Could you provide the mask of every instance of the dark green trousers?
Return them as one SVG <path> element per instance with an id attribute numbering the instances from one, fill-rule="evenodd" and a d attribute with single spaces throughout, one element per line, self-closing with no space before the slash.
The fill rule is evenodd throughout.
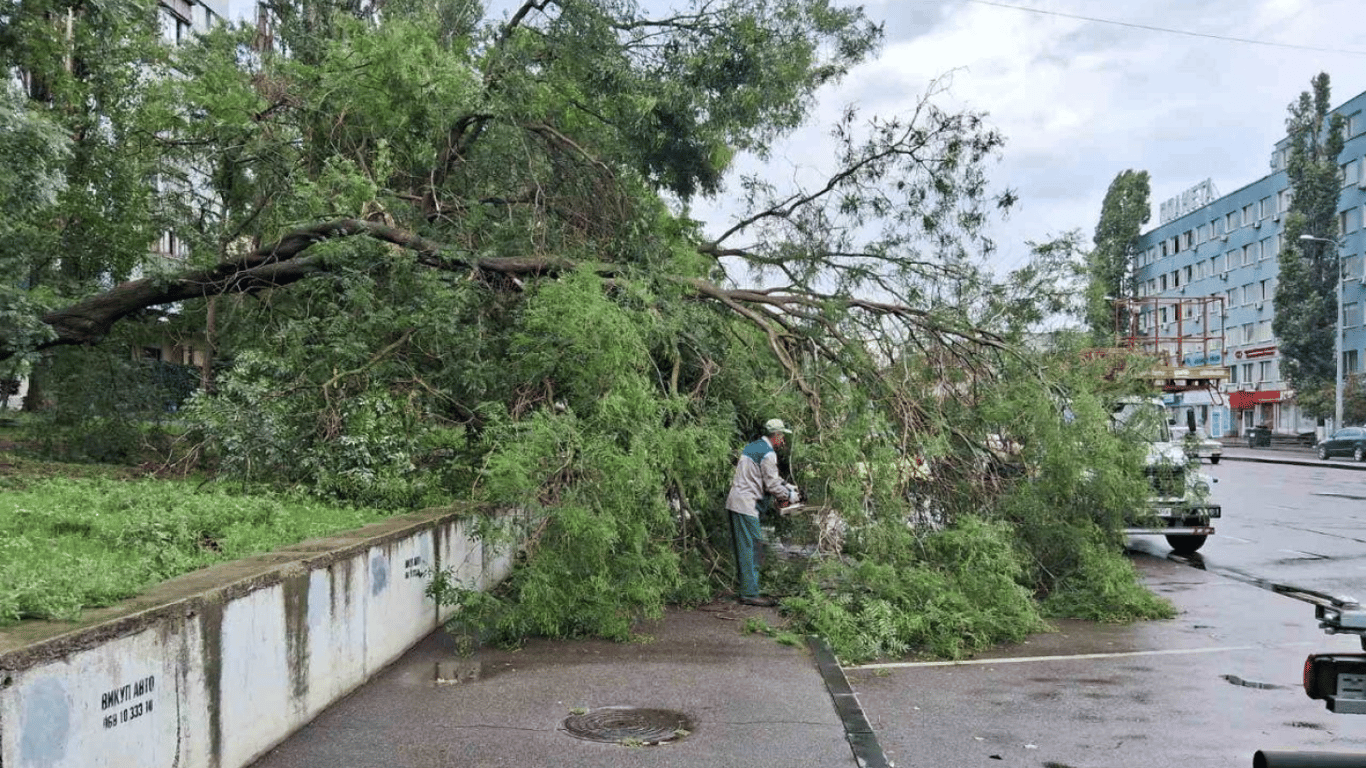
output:
<path id="1" fill-rule="evenodd" d="M 728 511 L 737 573 L 737 589 L 741 597 L 756 598 L 760 596 L 759 585 L 759 573 L 761 553 L 763 546 L 763 536 L 758 517 Z"/>

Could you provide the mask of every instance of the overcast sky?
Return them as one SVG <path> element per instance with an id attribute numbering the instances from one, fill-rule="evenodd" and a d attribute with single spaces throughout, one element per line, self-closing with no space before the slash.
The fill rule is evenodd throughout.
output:
<path id="1" fill-rule="evenodd" d="M 885 43 L 879 55 L 825 94 L 812 124 L 777 152 L 773 172 L 788 175 L 822 155 L 823 130 L 846 104 L 857 104 L 863 113 L 891 114 L 908 110 L 934 77 L 951 73 L 951 91 L 940 104 L 981 110 L 1008 139 L 1002 159 L 991 175 L 997 184 L 1019 190 L 1020 203 L 1009 220 L 996 226 L 998 268 L 1017 267 L 1029 255 L 1025 243 L 1080 227 L 1089 242 L 1107 186 L 1118 172 L 1130 167 L 1151 173 L 1154 210 L 1150 227 L 1157 224 L 1156 204 L 1209 177 L 1225 195 L 1267 174 L 1272 145 L 1283 136 L 1286 108 L 1321 70 L 1332 77 L 1334 106 L 1366 89 L 1366 18 L 1360 0 L 1153 0 L 1141 3 L 1094 0 L 1007 0 L 1006 4 L 1050 12 L 1295 46 L 1358 51 L 1356 55 L 1206 38 L 1120 26 L 964 0 L 864 0 L 869 15 L 885 21 Z M 698 216 L 724 218 L 724 206 L 698 206 Z"/>

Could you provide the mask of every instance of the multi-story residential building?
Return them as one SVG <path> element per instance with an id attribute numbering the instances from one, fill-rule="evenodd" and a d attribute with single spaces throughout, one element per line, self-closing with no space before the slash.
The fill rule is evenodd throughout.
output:
<path id="1" fill-rule="evenodd" d="M 169 45 L 178 45 L 186 41 L 193 35 L 208 31 L 227 19 L 228 0 L 158 0 L 157 5 L 159 23 L 162 41 Z M 167 339 L 155 339 L 131 352 L 137 357 L 159 360 L 185 365 L 201 365 L 204 361 L 203 353 L 193 347 Z M 184 259 L 186 252 L 181 241 L 174 232 L 166 231 L 155 242 L 148 244 L 152 257 L 147 265 L 152 269 L 171 266 Z M 27 380 L 0 378 L 0 410 L 20 408 L 27 391 Z M 16 70 L 9 73 L 11 80 L 31 97 L 38 97 L 27 72 Z"/>
<path id="2" fill-rule="evenodd" d="M 1289 141 L 1287 137 L 1276 144 L 1270 158 L 1271 174 L 1219 197 L 1208 180 L 1161 205 L 1160 225 L 1141 236 L 1136 267 L 1137 297 L 1186 298 L 1223 297 L 1222 317 L 1176 317 L 1168 310 L 1144 312 L 1136 324 L 1139 332 L 1159 336 L 1204 336 L 1213 328 L 1223 327 L 1223 339 L 1208 352 L 1186 352 L 1182 365 L 1225 365 L 1230 375 L 1219 391 L 1168 395 L 1167 402 L 1175 411 L 1196 410 L 1196 420 L 1217 436 L 1242 433 L 1251 426 L 1269 425 L 1276 433 L 1294 434 L 1314 431 L 1317 423 L 1300 411 L 1282 374 L 1281 355 L 1272 328 L 1284 219 L 1292 195 L 1285 169 Z M 1342 182 L 1338 222 L 1343 285 L 1341 319 L 1343 370 L 1345 375 L 1361 372 L 1366 330 L 1363 320 L 1366 287 L 1363 283 L 1363 208 L 1366 198 L 1366 93 L 1359 94 L 1333 111 L 1346 117 L 1346 143 L 1339 160 Z M 1322 244 L 1305 243 L 1304 247 L 1326 247 Z"/>

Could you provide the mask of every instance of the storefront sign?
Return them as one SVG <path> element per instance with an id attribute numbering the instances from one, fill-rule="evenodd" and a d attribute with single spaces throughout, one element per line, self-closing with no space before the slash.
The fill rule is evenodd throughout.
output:
<path id="1" fill-rule="evenodd" d="M 1261 390 L 1257 391 L 1240 391 L 1230 393 L 1228 397 L 1229 406 L 1235 410 L 1247 410 L 1260 403 L 1279 402 L 1282 398 L 1282 392 L 1278 390 Z"/>

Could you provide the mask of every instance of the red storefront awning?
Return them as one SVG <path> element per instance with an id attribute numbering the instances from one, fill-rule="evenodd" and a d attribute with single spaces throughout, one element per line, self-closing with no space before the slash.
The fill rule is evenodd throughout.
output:
<path id="1" fill-rule="evenodd" d="M 1281 390 L 1259 390 L 1257 391 L 1240 391 L 1230 393 L 1228 397 L 1229 406 L 1235 410 L 1248 410 L 1258 403 L 1279 402 L 1282 398 Z"/>

